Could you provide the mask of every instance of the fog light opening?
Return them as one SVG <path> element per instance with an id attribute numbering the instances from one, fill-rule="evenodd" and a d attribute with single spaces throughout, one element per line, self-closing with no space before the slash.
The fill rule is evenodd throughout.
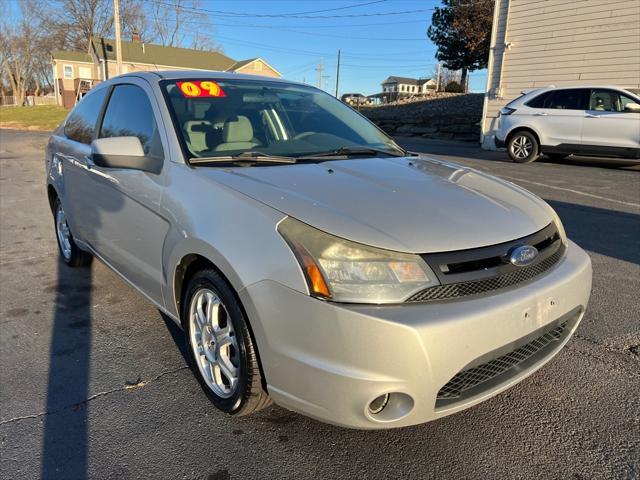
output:
<path id="1" fill-rule="evenodd" d="M 390 396 L 387 392 L 387 394 L 380 395 L 380 396 L 376 398 L 370 403 L 368 407 L 370 413 L 374 415 L 382 412 L 387 405 L 389 401 Z"/>

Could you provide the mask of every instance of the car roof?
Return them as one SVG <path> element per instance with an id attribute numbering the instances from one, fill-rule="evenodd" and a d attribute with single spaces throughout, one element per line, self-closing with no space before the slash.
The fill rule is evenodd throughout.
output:
<path id="1" fill-rule="evenodd" d="M 219 79 L 261 81 L 279 82 L 289 84 L 310 86 L 309 85 L 280 78 L 248 74 L 243 74 L 228 72 L 200 70 L 158 70 L 156 71 L 143 71 L 133 72 L 111 78 L 110 81 L 129 77 L 134 77 L 143 78 L 151 82 L 156 82 L 162 80 L 193 79 L 199 79 L 212 77 Z"/>
<path id="2" fill-rule="evenodd" d="M 602 85 L 594 84 L 586 85 L 581 85 L 558 85 L 560 86 L 550 85 L 542 87 L 534 87 L 522 90 L 522 93 L 526 95 L 534 92 L 539 93 L 546 91 L 556 90 L 573 89 L 581 88 L 586 89 L 606 89 L 623 90 L 627 90 L 634 87 L 626 87 L 615 85 Z"/>

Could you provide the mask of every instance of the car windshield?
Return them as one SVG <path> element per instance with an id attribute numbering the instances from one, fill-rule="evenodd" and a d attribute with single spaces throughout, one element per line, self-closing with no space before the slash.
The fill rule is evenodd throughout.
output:
<path id="1" fill-rule="evenodd" d="M 188 158 L 207 157 L 226 157 L 251 152 L 267 155 L 298 157 L 345 149 L 367 148 L 392 151 L 397 154 L 400 149 L 392 140 L 375 126 L 349 107 L 323 91 L 312 87 L 275 81 L 223 79 L 186 79 L 167 81 L 162 83 L 182 145 Z"/>

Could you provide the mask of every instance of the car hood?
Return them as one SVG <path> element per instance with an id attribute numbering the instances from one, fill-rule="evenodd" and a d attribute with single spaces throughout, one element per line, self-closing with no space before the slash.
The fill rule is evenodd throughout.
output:
<path id="1" fill-rule="evenodd" d="M 337 160 L 315 163 L 244 168 L 201 168 L 204 174 L 233 189 L 328 233 L 364 244 L 397 251 L 423 253 L 459 250 L 495 244 L 526 236 L 547 226 L 552 220 L 552 211 L 544 201 L 516 185 L 459 165 L 426 158 L 376 158 Z"/>

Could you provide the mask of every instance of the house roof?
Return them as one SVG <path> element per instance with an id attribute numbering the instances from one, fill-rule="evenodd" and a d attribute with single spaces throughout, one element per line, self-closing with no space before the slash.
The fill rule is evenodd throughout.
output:
<path id="1" fill-rule="evenodd" d="M 57 60 L 62 60 L 80 62 L 85 62 L 92 63 L 93 61 L 91 55 L 85 52 L 67 51 L 58 50 L 54 50 L 52 53 L 52 57 Z"/>
<path id="2" fill-rule="evenodd" d="M 413 85 L 422 85 L 429 82 L 431 78 L 419 79 L 410 78 L 408 77 L 390 76 L 382 83 L 385 84 L 395 83 Z"/>
<path id="3" fill-rule="evenodd" d="M 259 59 L 260 58 L 256 57 L 250 59 L 239 61 L 235 63 L 230 67 L 229 66 L 228 70 L 233 71 L 237 70 L 242 67 L 251 63 Z"/>
<path id="4" fill-rule="evenodd" d="M 382 83 L 399 83 L 413 85 L 418 85 L 418 80 L 413 78 L 403 77 L 394 76 L 390 76 Z"/>
<path id="5" fill-rule="evenodd" d="M 182 48 L 157 45 L 139 42 L 133 42 L 121 41 L 123 62 L 167 66 L 194 69 L 221 70 L 227 70 L 237 62 L 217 51 L 204 51 Z M 116 60 L 115 40 L 94 37 L 91 41 L 91 47 L 100 59 Z"/>

